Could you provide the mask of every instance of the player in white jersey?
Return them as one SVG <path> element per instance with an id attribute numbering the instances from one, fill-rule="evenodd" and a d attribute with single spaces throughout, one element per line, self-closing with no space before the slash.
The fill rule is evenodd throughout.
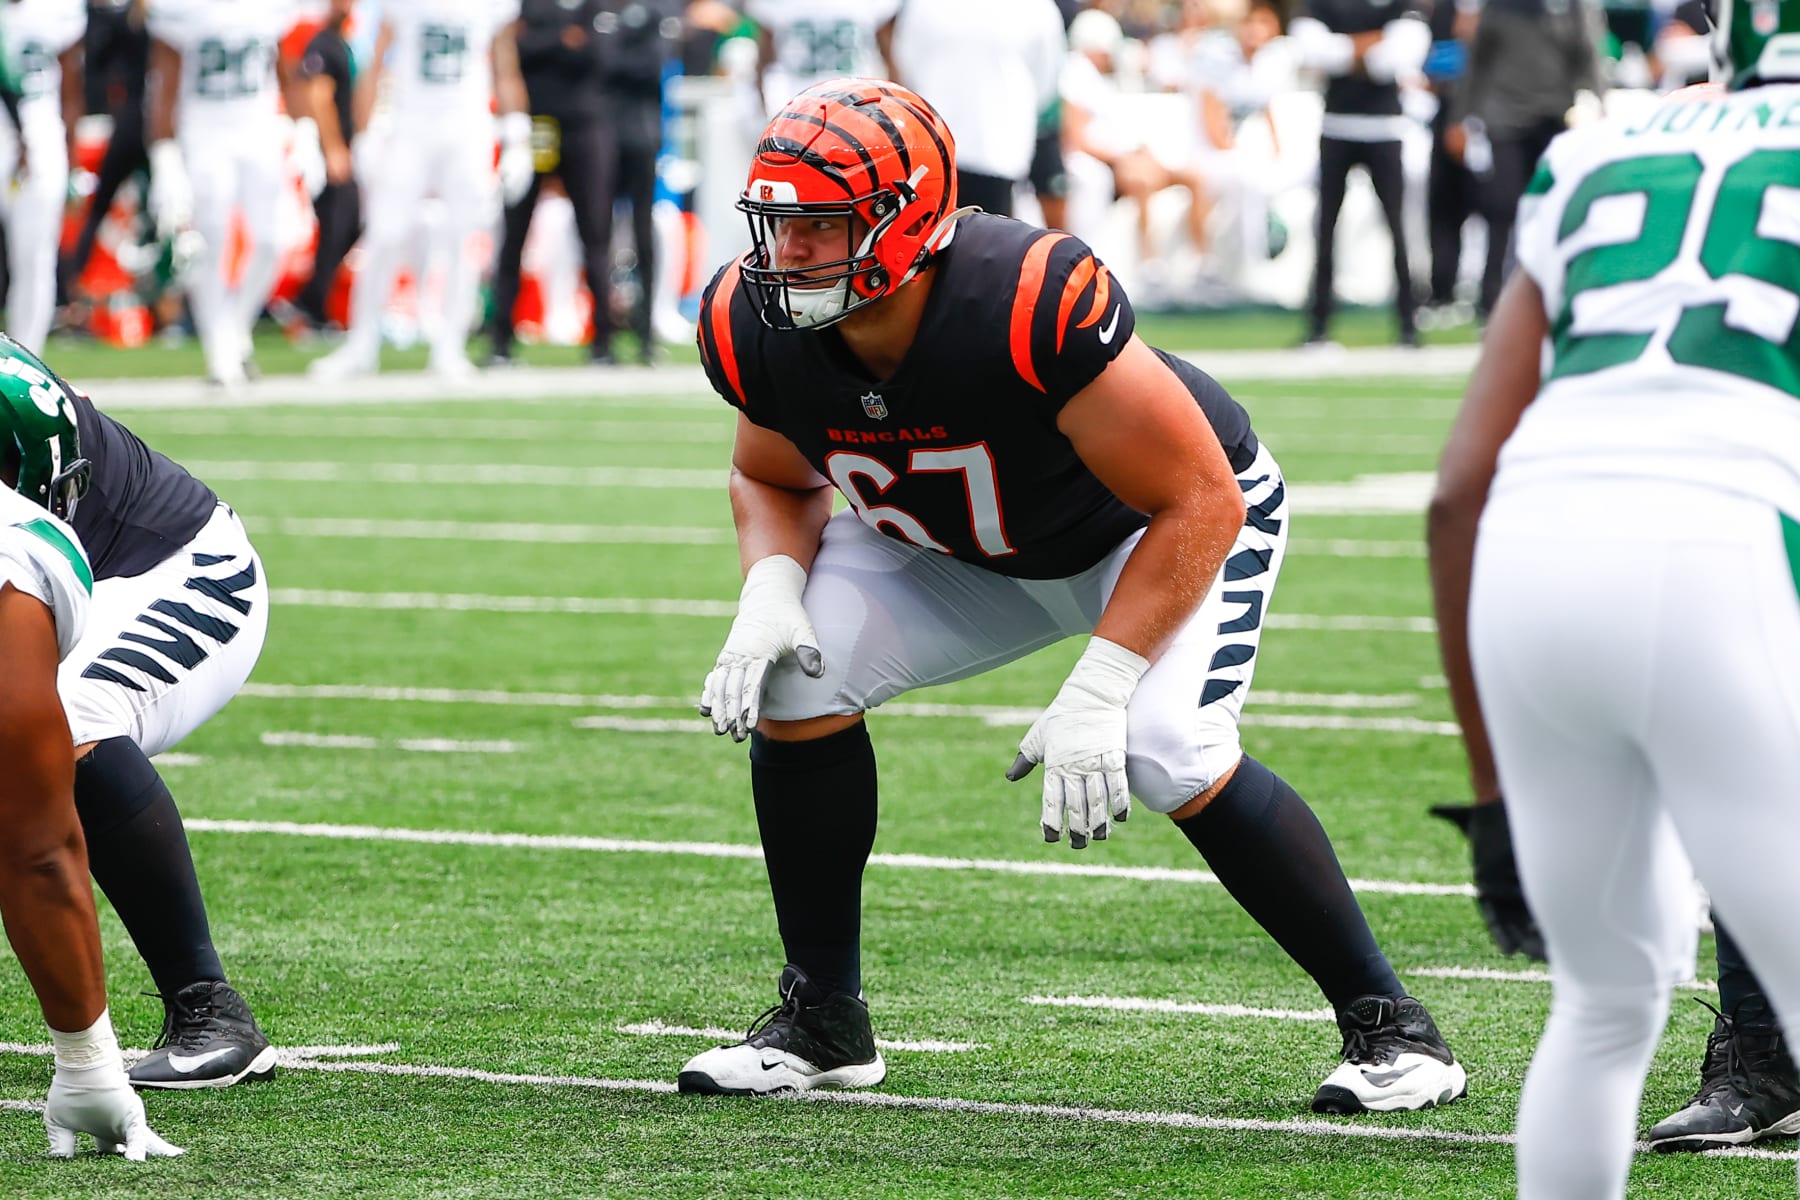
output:
<path id="1" fill-rule="evenodd" d="M 0 178 L 13 178 L 17 172 L 22 141 L 26 168 L 20 183 L 3 201 L 10 279 L 6 325 L 12 336 L 34 351 L 41 352 L 54 314 L 57 263 L 68 176 L 67 127 L 81 112 L 81 43 L 86 27 L 85 0 L 8 0 L 0 6 L 0 43 L 20 92 L 17 138 L 11 125 L 0 122 Z"/>
<path id="2" fill-rule="evenodd" d="M 314 377 L 336 379 L 373 372 L 378 366 L 382 318 L 406 245 L 417 229 L 421 202 L 434 195 L 445 208 L 451 245 L 443 288 L 443 313 L 431 336 L 430 369 L 447 378 L 464 378 L 474 371 L 464 348 L 477 303 L 477 262 L 468 243 L 471 235 L 495 222 L 502 191 L 510 202 L 522 196 L 534 175 L 525 89 L 520 76 L 512 26 L 518 16 L 518 0 L 385 0 L 370 66 L 358 83 L 359 91 L 371 95 L 383 78 L 389 80 L 389 122 L 366 188 L 363 264 L 353 285 L 349 331 L 344 346 L 311 365 Z M 498 176 L 494 164 L 495 123 L 489 101 L 497 99 L 501 148 Z"/>
<path id="3" fill-rule="evenodd" d="M 86 465 L 74 456 L 75 418 L 47 370 L 37 371 L 27 356 L 14 356 L 0 375 L 0 401 L 18 435 L 0 450 L 0 663 L 0 763 L 0 908 L 10 943 L 30 981 L 51 1031 L 56 1065 L 44 1116 L 52 1156 L 73 1156 L 78 1133 L 93 1135 L 103 1152 L 121 1152 L 134 1160 L 182 1153 L 149 1130 L 141 1101 L 130 1086 L 108 1012 L 99 932 L 76 807 L 69 727 L 57 692 L 58 665 L 83 635 L 93 576 L 84 550 L 64 518 L 70 517 L 87 483 Z"/>
<path id="4" fill-rule="evenodd" d="M 228 387 L 243 383 L 249 368 L 251 330 L 271 294 L 277 275 L 276 225 L 288 138 L 279 100 L 292 83 L 278 46 L 297 18 L 293 0 L 150 0 L 147 16 L 152 42 L 150 68 L 154 79 L 149 94 L 150 209 L 161 234 L 168 237 L 191 221 L 203 246 L 188 281 L 190 303 L 211 379 Z M 243 263 L 234 266 L 231 254 L 234 213 L 241 216 L 249 244 Z"/>
<path id="5" fill-rule="evenodd" d="M 1634 121 L 1579 128 L 1556 139 L 1539 165 L 1519 211 L 1518 271 L 1507 285 L 1442 463 L 1431 519 L 1432 568 L 1447 676 L 1475 761 L 1490 740 L 1527 900 L 1542 926 L 1555 988 L 1548 1023 L 1523 1088 L 1518 1121 L 1520 1198 L 1623 1196 L 1643 1084 L 1675 984 L 1691 972 L 1696 935 L 1684 879 L 1689 859 L 1765 986 L 1781 1026 L 1800 1029 L 1800 955 L 1790 930 L 1800 891 L 1792 861 L 1800 843 L 1800 689 L 1792 666 L 1800 657 L 1800 85 L 1800 0 L 1722 0 L 1715 15 L 1719 73 L 1733 88 L 1674 98 Z"/>
<path id="6" fill-rule="evenodd" d="M 759 86 L 765 108 L 772 116 L 790 97 L 813 84 L 840 77 L 885 77 L 888 72 L 877 47 L 876 31 L 896 14 L 901 0 L 745 0 L 744 13 L 759 26 Z"/>

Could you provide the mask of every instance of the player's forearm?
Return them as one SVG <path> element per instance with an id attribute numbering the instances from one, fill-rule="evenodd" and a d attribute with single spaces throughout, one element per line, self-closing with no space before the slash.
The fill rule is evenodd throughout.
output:
<path id="1" fill-rule="evenodd" d="M 1220 573 L 1244 521 L 1245 507 L 1241 492 L 1234 487 L 1231 491 L 1198 490 L 1184 505 L 1155 513 L 1125 565 L 1094 633 L 1153 661 L 1200 604 Z"/>
<path id="2" fill-rule="evenodd" d="M 105 1007 L 104 977 L 98 930 L 84 844 L 73 800 L 74 763 L 69 748 L 69 730 L 59 704 L 20 702 L 0 704 L 0 760 L 7 763 L 4 782 L 0 782 L 0 820 L 7 832 L 0 840 L 0 910 L 11 945 L 40 1000 L 46 1021 L 54 1030 L 73 1031 L 89 1028 Z"/>
<path id="3" fill-rule="evenodd" d="M 730 477 L 729 493 L 739 542 L 741 566 L 746 573 L 753 563 L 772 555 L 788 555 L 809 571 L 826 522 L 830 520 L 834 491 L 828 484 L 809 489 L 785 489 L 750 477 L 734 468 Z"/>
<path id="4" fill-rule="evenodd" d="M 1462 732 L 1470 768 L 1472 791 L 1479 802 L 1499 797 L 1497 774 L 1476 688 L 1467 637 L 1468 607 L 1474 548 L 1482 497 L 1439 495 L 1429 507 L 1427 536 L 1429 569 L 1441 659 L 1453 708 Z"/>
<path id="5" fill-rule="evenodd" d="M 150 62 L 152 81 L 148 127 L 148 136 L 151 143 L 166 140 L 174 136 L 180 73 L 180 55 L 165 43 L 159 41 L 153 43 Z"/>
<path id="6" fill-rule="evenodd" d="M 321 76 L 312 80 L 306 90 L 306 97 L 309 103 L 309 113 L 313 118 L 317 128 L 322 151 L 328 154 L 348 150 L 347 131 L 341 130 L 336 102 L 336 83 L 329 78 Z"/>

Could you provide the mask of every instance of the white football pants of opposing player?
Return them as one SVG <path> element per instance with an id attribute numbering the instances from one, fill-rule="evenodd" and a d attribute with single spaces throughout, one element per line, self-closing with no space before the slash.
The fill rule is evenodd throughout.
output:
<path id="1" fill-rule="evenodd" d="M 1644 478 L 1510 479 L 1503 469 L 1482 517 L 1471 584 L 1470 647 L 1526 895 L 1545 935 L 1554 987 L 1549 1020 L 1524 1085 L 1518 1117 L 1521 1199 L 1623 1197 L 1644 1077 L 1669 1012 L 1670 988 L 1688 974 L 1696 947 L 1686 863 L 1688 858 L 1765 985 L 1785 1030 L 1800 1030 L 1800 955 L 1791 928 L 1800 904 L 1800 672 L 1799 530 L 1766 501 L 1691 484 Z"/>
<path id="2" fill-rule="evenodd" d="M 478 301 L 479 266 L 471 242 L 472 235 L 493 225 L 498 215 L 498 182 L 494 166 L 494 123 L 490 117 L 446 119 L 439 113 L 424 121 L 410 114 L 399 116 L 384 137 L 380 155 L 364 159 L 373 167 L 365 180 L 367 224 L 361 240 L 362 264 L 353 286 L 349 330 L 344 346 L 316 364 L 319 375 L 356 374 L 374 370 L 378 362 L 383 317 L 425 199 L 434 195 L 442 201 L 448 239 L 441 319 L 431 326 L 430 368 L 437 373 L 456 378 L 470 373 L 466 342 Z"/>
<path id="3" fill-rule="evenodd" d="M 879 534 L 845 509 L 828 522 L 802 598 L 817 634 L 825 668 L 820 678 L 809 678 L 791 654 L 770 668 L 761 714 L 775 721 L 860 713 L 910 690 L 976 676 L 1066 638 L 1091 634 L 1142 531 L 1134 532 L 1101 561 L 1074 578 L 1041 580 L 1012 578 Z M 1131 796 L 1156 812 L 1171 813 L 1218 782 L 1242 757 L 1238 720 L 1250 687 L 1267 607 L 1286 552 L 1289 508 L 1281 472 L 1267 448 L 1260 448 L 1250 467 L 1238 474 L 1248 513 L 1220 577 L 1137 686 L 1127 708 L 1127 775 Z M 1011 751 L 997 750 L 997 778 Z"/>
<path id="4" fill-rule="evenodd" d="M 41 119 L 25 120 L 26 171 L 0 198 L 0 219 L 4 219 L 10 282 L 6 310 L 6 332 L 35 353 L 42 353 L 54 316 L 57 273 L 64 208 L 67 197 L 69 166 L 64 129 L 60 118 Z M 14 180 L 18 173 L 20 136 L 9 121 L 0 120 L 0 180 Z"/>
<path id="5" fill-rule="evenodd" d="M 233 385 L 242 382 L 251 347 L 251 330 L 273 292 L 278 270 L 277 227 L 288 137 L 282 122 L 272 120 L 249 129 L 192 128 L 184 123 L 177 136 L 192 189 L 194 227 L 201 237 L 202 249 L 187 277 L 190 302 L 211 379 Z M 231 280 L 233 215 L 241 215 L 249 245 L 235 283 Z"/>
<path id="6" fill-rule="evenodd" d="M 58 685 L 76 746 L 118 737 L 130 737 L 149 757 L 167 751 L 211 718 L 243 687 L 264 645 L 268 619 L 268 583 L 259 558 L 236 514 L 223 504 L 189 543 L 143 574 L 95 582 L 85 633 L 60 667 Z"/>

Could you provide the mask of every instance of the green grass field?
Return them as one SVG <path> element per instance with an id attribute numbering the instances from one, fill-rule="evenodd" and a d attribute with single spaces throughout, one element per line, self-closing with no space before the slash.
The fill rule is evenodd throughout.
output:
<path id="1" fill-rule="evenodd" d="M 216 1093 L 150 1095 L 151 1121 L 189 1155 L 142 1166 L 94 1158 L 48 1162 L 36 1111 L 50 1076 L 43 1028 L 20 972 L 1 971 L 0 1052 L 0 1195 L 8 1197 L 1257 1197 L 1489 1197 L 1512 1192 L 1510 1126 L 1549 990 L 1543 981 L 1429 975 L 1523 969 L 1492 950 L 1467 894 L 1466 847 L 1426 806 L 1464 795 L 1463 767 L 1431 637 L 1416 620 L 1430 613 L 1416 501 L 1457 402 L 1451 384 L 1372 380 L 1271 383 L 1231 380 L 1295 487 L 1294 539 L 1246 719 L 1245 746 L 1294 783 L 1329 828 L 1389 956 L 1434 1013 L 1471 1074 L 1468 1100 L 1423 1114 L 1323 1120 L 1305 1107 L 1339 1045 L 1309 982 L 1214 883 L 1124 869 L 1203 866 L 1168 822 L 1147 813 L 1080 855 L 1039 841 L 1036 784 L 1002 781 L 1026 722 L 1016 711 L 1046 704 L 1079 648 L 1072 642 L 996 673 L 877 711 L 870 721 L 883 769 L 881 830 L 866 881 L 866 982 L 879 1037 L 928 1046 L 887 1051 L 891 1075 L 879 1092 L 845 1099 L 726 1101 L 673 1094 L 680 1063 L 769 1004 L 781 958 L 756 842 L 744 748 L 705 733 L 690 704 L 725 632 L 738 578 L 723 487 L 731 413 L 699 395 L 280 408 L 176 409 L 126 414 L 134 429 L 178 460 L 238 464 L 217 488 L 250 522 L 276 593 L 269 641 L 250 687 L 164 767 L 187 817 L 223 960 L 288 1060 L 273 1082 Z M 1747 1197 L 1792 1194 L 1792 1157 L 1644 1156 L 1634 1166 L 1632 1196 Z M 364 479 L 379 464 L 617 467 L 671 472 L 660 487 L 613 486 L 550 471 L 532 484 L 395 484 Z M 1679 998 L 1645 1095 L 1645 1124 L 1685 1101 L 1711 1017 L 1686 998 Z M 103 906 L 114 1020 L 126 1045 L 148 1046 L 161 1019 L 146 971 Z M 1364 475 L 1402 475 L 1392 511 L 1338 512 Z M 1241 1008 L 1250 1015 L 1049 1004 L 1070 996 Z M 306 483 L 267 477 L 286 461 L 342 463 L 343 479 Z M 147 372 L 130 356 L 77 376 Z"/>

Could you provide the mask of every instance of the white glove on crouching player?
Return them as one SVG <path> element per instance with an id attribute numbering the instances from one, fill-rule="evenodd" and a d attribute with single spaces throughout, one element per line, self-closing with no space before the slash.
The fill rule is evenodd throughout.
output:
<path id="1" fill-rule="evenodd" d="M 152 144 L 148 151 L 151 173 L 147 199 L 149 213 L 160 238 L 170 238 L 193 222 L 193 195 L 190 181 L 179 145 L 172 139 L 162 139 Z"/>
<path id="2" fill-rule="evenodd" d="M 93 1135 L 101 1154 L 122 1154 L 130 1161 L 142 1162 L 148 1157 L 174 1157 L 185 1151 L 165 1141 L 149 1127 L 141 1099 L 131 1087 L 107 1011 L 103 1011 L 93 1026 L 79 1033 L 52 1032 L 55 1048 L 55 1071 L 44 1114 L 51 1157 L 69 1158 L 75 1154 L 78 1133 Z"/>
<path id="3" fill-rule="evenodd" d="M 498 170 L 503 201 L 509 207 L 518 203 L 526 195 L 535 174 L 535 167 L 531 143 L 532 124 L 528 114 L 521 112 L 504 113 L 499 119 L 500 150 Z"/>
<path id="4" fill-rule="evenodd" d="M 725 644 L 704 684 L 698 711 L 711 717 L 715 733 L 729 733 L 735 741 L 742 742 L 757 725 L 766 673 L 776 663 L 792 653 L 807 676 L 818 678 L 823 674 L 824 666 L 817 636 L 801 602 L 808 574 L 793 557 L 777 554 L 757 561 L 748 572 L 740 594 L 738 611 Z"/>
<path id="5" fill-rule="evenodd" d="M 1042 827 L 1046 842 L 1059 842 L 1066 821 L 1071 849 L 1084 849 L 1089 840 L 1104 840 L 1110 835 L 1109 817 L 1124 823 L 1130 812 L 1130 797 L 1126 777 L 1127 706 L 1149 663 L 1147 659 L 1106 639 L 1093 637 L 1054 700 L 1023 737 L 1018 756 L 1006 777 L 1017 782 L 1040 763 L 1044 765 Z"/>

